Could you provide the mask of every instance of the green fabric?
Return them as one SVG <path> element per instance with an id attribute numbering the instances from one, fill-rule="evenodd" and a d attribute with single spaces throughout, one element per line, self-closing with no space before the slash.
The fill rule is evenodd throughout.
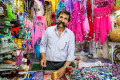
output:
<path id="1" fill-rule="evenodd" d="M 10 7 L 7 8 L 8 17 L 11 19 L 15 19 L 15 14 L 12 13 L 12 8 Z"/>

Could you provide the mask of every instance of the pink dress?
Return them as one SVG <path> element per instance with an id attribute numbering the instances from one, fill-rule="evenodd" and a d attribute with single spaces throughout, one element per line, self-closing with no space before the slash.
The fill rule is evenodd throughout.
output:
<path id="1" fill-rule="evenodd" d="M 33 21 L 32 35 L 32 42 L 33 48 L 35 44 L 39 42 L 38 41 L 42 38 L 42 36 L 47 27 L 47 23 L 45 17 L 43 16 L 36 16 Z"/>

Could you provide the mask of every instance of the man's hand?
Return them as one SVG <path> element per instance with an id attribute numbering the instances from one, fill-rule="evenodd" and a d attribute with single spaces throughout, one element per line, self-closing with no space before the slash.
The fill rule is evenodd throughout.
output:
<path id="1" fill-rule="evenodd" d="M 64 76 L 66 71 L 66 68 L 62 67 L 59 69 L 58 69 L 57 73 L 57 77 L 60 78 Z"/>
<path id="2" fill-rule="evenodd" d="M 46 59 L 44 58 L 42 58 L 40 63 L 42 67 L 46 67 Z"/>

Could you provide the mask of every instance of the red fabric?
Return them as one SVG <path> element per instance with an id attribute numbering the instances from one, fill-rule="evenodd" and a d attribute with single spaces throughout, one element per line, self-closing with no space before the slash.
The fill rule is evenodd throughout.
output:
<path id="1" fill-rule="evenodd" d="M 61 0 L 61 3 L 65 1 L 63 0 Z"/>
<path id="2" fill-rule="evenodd" d="M 87 38 L 86 37 L 87 41 L 91 41 L 89 40 L 93 39 L 93 29 L 92 16 L 92 10 L 91 5 L 88 1 L 87 6 L 88 4 L 87 12 L 89 24 L 90 31 Z"/>
<path id="3" fill-rule="evenodd" d="M 20 28 L 21 27 L 14 27 L 16 28 L 12 28 L 11 34 L 14 36 L 14 30 L 16 33 L 17 35 L 17 33 Z"/>
<path id="4" fill-rule="evenodd" d="M 55 25 L 56 19 L 55 13 L 52 13 L 52 22 L 51 26 L 55 26 L 56 24 Z"/>

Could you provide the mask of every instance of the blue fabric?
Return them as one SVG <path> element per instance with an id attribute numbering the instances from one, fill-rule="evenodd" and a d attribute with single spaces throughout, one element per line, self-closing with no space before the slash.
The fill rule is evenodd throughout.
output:
<path id="1" fill-rule="evenodd" d="M 39 40 L 38 45 L 36 42 L 35 47 L 35 52 L 34 50 L 35 54 L 35 58 L 40 58 L 40 50 L 39 52 L 40 48 L 40 44 L 41 40 Z"/>
<path id="2" fill-rule="evenodd" d="M 32 80 L 33 76 L 34 76 L 35 72 L 30 72 L 30 76 L 31 74 L 30 78 L 27 78 L 27 77 L 23 80 Z"/>
<path id="3" fill-rule="evenodd" d="M 56 11 L 56 18 L 57 20 L 57 15 L 61 10 L 65 9 L 64 2 L 60 2 L 62 1 L 60 0 L 58 5 L 58 9 Z"/>

